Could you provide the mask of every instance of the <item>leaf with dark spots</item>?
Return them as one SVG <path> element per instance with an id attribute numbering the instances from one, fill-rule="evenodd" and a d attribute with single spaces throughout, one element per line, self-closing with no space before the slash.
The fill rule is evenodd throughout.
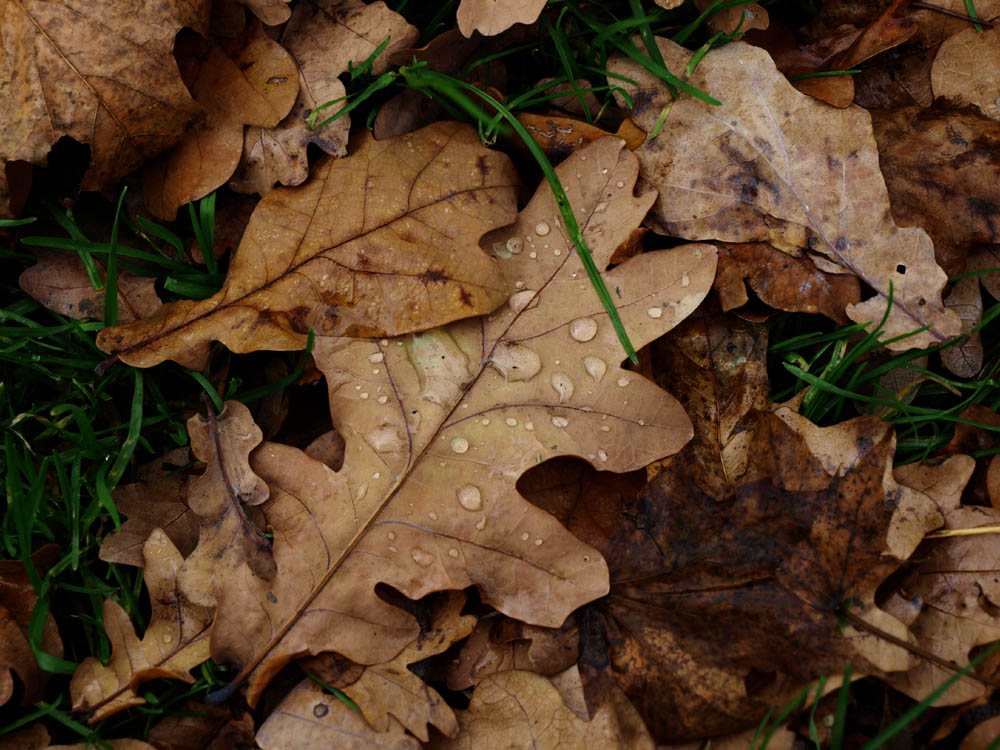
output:
<path id="1" fill-rule="evenodd" d="M 221 291 L 207 300 L 175 302 L 143 322 L 105 329 L 98 335 L 98 346 L 129 364 L 147 367 L 169 358 L 195 369 L 205 365 L 211 340 L 218 339 L 236 353 L 263 349 L 292 350 L 304 348 L 309 327 L 320 335 L 338 335 L 353 329 L 373 336 L 402 334 L 493 310 L 507 297 L 504 283 L 495 263 L 476 246 L 481 235 L 514 219 L 516 174 L 506 155 L 485 149 L 471 126 L 441 122 L 414 133 L 378 143 L 365 134 L 350 158 L 321 160 L 309 181 L 297 189 L 278 189 L 265 196 L 255 208 Z M 425 284 L 424 275 L 429 268 L 441 269 L 448 277 L 439 284 Z M 493 165 L 484 184 L 473 165 L 480 156 Z M 474 297 L 472 309 L 460 300 L 462 290 Z M 408 243 L 400 239 L 406 232 L 414 239 Z"/>
<path id="2" fill-rule="evenodd" d="M 770 704 L 783 705 L 803 684 L 823 674 L 840 672 L 848 657 L 859 671 L 875 675 L 907 669 L 915 663 L 911 653 L 875 635 L 880 630 L 904 641 L 913 641 L 903 625 L 874 605 L 875 590 L 941 518 L 927 496 L 897 484 L 890 475 L 894 441 L 890 428 L 871 418 L 859 418 L 830 428 L 818 428 L 786 408 L 776 413 L 752 412 L 742 421 L 749 448 L 745 468 L 732 482 L 733 490 L 717 494 L 701 489 L 692 445 L 651 481 L 603 548 L 611 573 L 611 593 L 594 605 L 600 615 L 600 628 L 585 631 L 584 653 L 608 653 L 606 672 L 634 702 L 658 742 L 666 743 L 734 731 L 758 724 Z M 753 674 L 774 674 L 771 688 L 749 692 Z M 838 624 L 839 606 L 851 598 L 851 620 L 842 632 Z M 600 687 L 600 675 L 591 670 L 591 684 Z M 588 700 L 600 700 L 592 688 Z"/>

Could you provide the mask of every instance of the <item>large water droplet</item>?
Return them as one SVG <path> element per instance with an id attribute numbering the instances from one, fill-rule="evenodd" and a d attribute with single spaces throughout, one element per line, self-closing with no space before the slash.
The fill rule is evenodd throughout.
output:
<path id="1" fill-rule="evenodd" d="M 550 231 L 550 226 L 545 222 L 543 221 L 536 224 L 535 229 L 535 233 L 539 236 L 546 236 Z"/>
<path id="2" fill-rule="evenodd" d="M 569 326 L 569 332 L 571 337 L 575 340 L 581 342 L 587 342 L 593 339 L 597 331 L 597 322 L 590 318 L 579 318 L 572 321 Z"/>
<path id="3" fill-rule="evenodd" d="M 472 511 L 479 511 L 482 507 L 482 498 L 480 489 L 474 485 L 470 484 L 466 484 L 458 490 L 457 497 L 461 506 L 467 510 Z"/>
<path id="4" fill-rule="evenodd" d="M 551 377 L 550 382 L 552 386 L 556 391 L 559 397 L 559 402 L 564 403 L 570 400 L 574 391 L 574 384 L 568 375 L 564 373 L 554 373 Z"/>
<path id="5" fill-rule="evenodd" d="M 423 567 L 428 567 L 435 561 L 435 557 L 430 553 L 419 547 L 415 547 L 411 552 L 412 559 L 419 565 Z"/>
<path id="6" fill-rule="evenodd" d="M 518 424 L 518 419 L 511 417 L 507 417 L 505 420 L 505 424 L 510 427 L 516 427 Z"/>
<path id="7" fill-rule="evenodd" d="M 463 454 L 469 450 L 469 441 L 463 437 L 454 437 L 451 442 L 451 447 L 454 452 L 459 454 Z"/>
<path id="8" fill-rule="evenodd" d="M 384 353 L 378 352 L 369 356 L 369 362 L 374 363 L 372 364 L 381 363 L 384 359 Z"/>
<path id="9" fill-rule="evenodd" d="M 527 347 L 516 344 L 501 343 L 496 349 L 489 363 L 493 367 L 509 382 L 526 381 L 535 376 L 541 370 L 541 362 L 538 354 Z"/>
<path id="10" fill-rule="evenodd" d="M 568 421 L 565 417 L 559 416 L 554 416 L 551 420 L 552 424 L 557 427 L 563 428 L 569 425 Z"/>
<path id="11" fill-rule="evenodd" d="M 650 307 L 647 311 L 647 316 L 653 319 L 658 319 L 662 316 L 663 312 L 662 308 L 657 306 L 658 307 Z"/>
<path id="12" fill-rule="evenodd" d="M 536 292 L 532 290 L 523 290 L 515 293 L 509 298 L 508 303 L 515 314 L 518 314 L 528 306 L 536 296 Z"/>
<path id="13" fill-rule="evenodd" d="M 590 355 L 584 358 L 584 367 L 588 374 L 592 377 L 595 382 L 599 382 L 605 374 L 607 367 L 606 363 L 598 357 Z"/>
<path id="14" fill-rule="evenodd" d="M 523 244 L 521 239 L 518 237 L 513 237 L 508 239 L 505 246 L 508 252 L 512 254 L 517 254 L 521 252 Z"/>

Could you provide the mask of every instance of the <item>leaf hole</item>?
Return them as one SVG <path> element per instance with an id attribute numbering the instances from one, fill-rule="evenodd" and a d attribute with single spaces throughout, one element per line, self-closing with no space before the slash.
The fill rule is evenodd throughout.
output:
<path id="1" fill-rule="evenodd" d="M 900 274 L 901 275 L 905 275 L 907 269 L 905 265 L 906 264 L 898 264 L 896 267 L 896 272 Z"/>

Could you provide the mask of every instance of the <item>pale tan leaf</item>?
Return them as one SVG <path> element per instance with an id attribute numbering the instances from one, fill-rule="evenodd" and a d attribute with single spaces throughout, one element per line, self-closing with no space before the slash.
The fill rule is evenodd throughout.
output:
<path id="1" fill-rule="evenodd" d="M 391 660 L 417 633 L 413 618 L 374 595 L 375 584 L 383 581 L 414 600 L 434 591 L 477 586 L 483 599 L 505 613 L 534 624 L 557 627 L 573 609 L 607 591 L 606 567 L 597 552 L 572 537 L 553 517 L 527 503 L 515 489 L 518 475 L 548 457 L 575 454 L 608 471 L 632 471 L 679 449 L 691 436 L 690 422 L 674 399 L 644 378 L 619 366 L 625 355 L 578 257 L 572 252 L 552 194 L 544 183 L 513 225 L 486 237 L 514 291 L 505 307 L 488 316 L 393 340 L 319 338 L 313 354 L 327 381 L 334 425 L 346 441 L 344 465 L 338 473 L 289 446 L 265 443 L 251 456 L 251 468 L 268 482 L 273 498 L 263 507 L 273 534 L 278 574 L 272 582 L 261 581 L 244 568 L 223 591 L 213 632 L 213 655 L 242 665 L 241 679 L 249 677 L 248 699 L 255 704 L 264 685 L 290 658 L 330 650 L 364 665 Z M 694 309 L 710 289 L 717 254 L 710 245 L 686 245 L 667 251 L 638 255 L 607 273 L 606 280 L 633 343 L 638 347 L 664 333 Z M 646 213 L 654 195 L 633 196 L 638 162 L 618 138 L 604 138 L 580 150 L 556 168 L 600 268 Z"/>
<path id="2" fill-rule="evenodd" d="M 752 29 L 767 29 L 769 25 L 769 16 L 766 10 L 757 3 L 748 3 L 744 5 L 729 7 L 718 10 L 708 17 L 707 24 L 713 31 L 732 34 L 738 30 L 741 35 Z M 712 0 L 695 0 L 695 5 L 699 11 L 703 12 L 712 5 Z M 668 4 L 660 7 L 673 7 Z M 675 5 L 681 4 L 670 0 Z"/>
<path id="3" fill-rule="evenodd" d="M 212 619 L 212 610 L 190 604 L 177 588 L 176 579 L 183 560 L 165 533 L 156 528 L 144 545 L 144 576 L 152 608 L 149 624 L 140 640 L 129 617 L 120 605 L 108 598 L 104 603 L 104 626 L 112 646 L 111 661 L 105 666 L 95 657 L 89 657 L 82 662 L 73 676 L 70 687 L 74 711 L 93 711 L 90 722 L 95 722 L 129 707 L 144 704 L 146 700 L 136 693 L 141 684 L 149 679 L 168 678 L 193 683 L 189 670 L 209 657 L 209 635 Z"/>
<path id="4" fill-rule="evenodd" d="M 951 373 L 964 378 L 971 378 L 977 375 L 982 368 L 984 351 L 980 333 L 972 333 L 972 328 L 981 321 L 983 308 L 978 279 L 974 276 L 960 279 L 955 283 L 951 291 L 944 299 L 945 306 L 957 313 L 962 321 L 962 333 L 964 340 L 940 351 L 942 363 Z"/>
<path id="5" fill-rule="evenodd" d="M 388 718 L 388 729 L 383 732 L 376 731 L 366 722 L 361 713 L 346 706 L 340 699 L 326 692 L 311 680 L 306 679 L 295 687 L 282 701 L 263 724 L 256 735 L 257 745 L 263 750 L 300 750 L 304 747 L 315 748 L 336 748 L 340 750 L 420 750 L 421 744 L 405 731 L 404 727 L 393 717 Z"/>
<path id="6" fill-rule="evenodd" d="M 207 115 L 204 123 L 192 129 L 174 149 L 145 170 L 143 184 L 146 205 L 155 216 L 168 220 L 173 219 L 179 206 L 204 196 L 226 182 L 236 169 L 243 147 L 243 125 L 275 126 L 290 112 L 299 90 L 298 74 L 294 60 L 284 48 L 266 35 L 259 22 L 253 22 L 238 39 L 207 43 L 199 38 L 183 37 L 177 46 L 177 54 L 195 100 L 205 108 Z"/>
<path id="7" fill-rule="evenodd" d="M 458 713 L 462 732 L 453 739 L 439 739 L 427 745 L 433 750 L 453 750 L 491 747 L 534 748 L 541 750 L 562 750 L 566 748 L 592 748 L 631 750 L 653 750 L 654 743 L 631 704 L 622 698 L 618 701 L 610 700 L 599 708 L 590 721 L 583 720 L 567 707 L 554 685 L 546 677 L 523 671 L 507 671 L 487 678 L 477 685 L 468 709 Z"/>
<path id="8" fill-rule="evenodd" d="M 501 33 L 517 23 L 528 24 L 536 22 L 547 0 L 461 0 L 457 13 L 457 21 L 459 29 L 464 36 L 471 37 L 476 31 L 485 36 L 491 36 Z"/>
<path id="9" fill-rule="evenodd" d="M 967 734 L 958 747 L 958 750 L 989 750 L 990 746 L 995 746 L 996 737 L 1000 737 L 1000 716 L 994 716 L 979 723 Z"/>
<path id="10" fill-rule="evenodd" d="M 105 289 L 94 289 L 79 254 L 46 249 L 36 250 L 36 263 L 22 273 L 18 281 L 19 286 L 48 309 L 75 319 L 91 318 L 103 321 Z M 163 305 L 155 290 L 155 279 L 135 275 L 123 270 L 118 276 L 118 321 L 124 323 L 148 317 L 157 312 Z M 104 267 L 98 263 L 102 278 L 106 276 Z"/>
<path id="11" fill-rule="evenodd" d="M 172 54 L 175 33 L 184 25 L 201 25 L 211 5 L 207 0 L 188 2 L 157 1 L 140 3 L 118 2 L 7 0 L 0 6 L 0 31 L 4 53 L 0 61 L 0 151 L 6 160 L 22 160 L 45 165 L 50 146 L 65 135 L 92 147 L 92 167 L 84 178 L 83 189 L 106 188 L 179 140 L 186 129 L 201 113 L 182 82 Z"/>
<path id="12" fill-rule="evenodd" d="M 289 0 L 238 0 L 241 4 L 245 6 L 266 25 L 273 26 L 283 23 L 288 20 L 291 12 L 288 6 Z"/>
<path id="13" fill-rule="evenodd" d="M 512 221 L 516 175 L 507 156 L 483 148 L 473 127 L 443 121 L 410 135 L 375 143 L 367 134 L 350 158 L 320 161 L 308 182 L 297 189 L 275 189 L 258 203 L 232 263 L 226 283 L 218 294 L 204 301 L 184 301 L 165 306 L 160 315 L 138 323 L 102 330 L 97 339 L 100 348 L 135 366 L 150 366 L 169 358 L 196 369 L 206 363 L 211 339 L 219 339 L 237 354 L 262 349 L 295 350 L 305 347 L 307 329 L 313 328 L 318 335 L 404 333 L 494 309 L 506 296 L 495 264 L 475 246 L 484 232 Z"/>
<path id="14" fill-rule="evenodd" d="M 316 108 L 345 96 L 346 91 L 339 76 L 346 72 L 350 63 L 357 66 L 366 61 L 388 37 L 390 43 L 373 61 L 371 71 L 375 76 L 385 72 L 390 54 L 413 44 L 418 39 L 419 31 L 380 1 L 366 5 L 359 0 L 339 1 L 326 0 L 297 5 L 279 40 L 297 62 L 300 80 L 299 93 L 291 112 L 277 126 L 268 128 L 253 127 L 247 128 L 242 158 L 230 187 L 241 192 L 267 193 L 277 181 L 284 185 L 298 185 L 308 177 L 307 146 L 313 144 L 332 156 L 344 156 L 347 152 L 350 116 L 346 115 L 319 129 L 309 130 L 306 119 Z M 318 113 L 318 124 L 347 103 L 342 101 Z"/>
<path id="15" fill-rule="evenodd" d="M 40 723 L 34 723 L 28 727 L 3 735 L 3 750 L 44 750 L 50 746 L 50 736 L 44 725 Z"/>
<path id="16" fill-rule="evenodd" d="M 996 26 L 980 31 L 974 28 L 968 28 L 957 33 L 943 42 L 938 50 L 931 69 L 931 85 L 935 97 L 943 97 L 964 104 L 973 104 L 985 115 L 995 120 L 1000 120 L 1000 27 Z"/>
<path id="17" fill-rule="evenodd" d="M 453 736 L 458 730 L 458 723 L 452 710 L 436 692 L 407 667 L 412 664 L 444 651 L 453 643 L 467 636 L 477 622 L 474 616 L 460 616 L 466 597 L 459 592 L 448 592 L 436 610 L 430 630 L 423 632 L 391 661 L 369 666 L 355 682 L 343 688 L 343 692 L 357 704 L 369 725 L 382 734 L 389 731 L 391 716 L 397 720 L 413 734 L 424 742 L 428 740 L 428 725 L 432 724 L 447 736 Z"/>
<path id="18" fill-rule="evenodd" d="M 263 503 L 268 497 L 268 485 L 250 469 L 248 458 L 251 451 L 261 442 L 263 435 L 244 404 L 234 401 L 227 401 L 223 412 L 217 416 L 211 413 L 205 418 L 195 414 L 187 421 L 193 455 L 208 464 L 205 473 L 189 484 L 188 505 L 201 518 L 198 545 L 185 560 L 177 576 L 178 587 L 191 603 L 207 607 L 215 606 L 219 592 L 242 565 L 247 564 L 256 576 L 271 579 L 275 571 L 270 542 L 246 515 L 243 505 L 253 506 Z"/>
<path id="19" fill-rule="evenodd" d="M 736 41 L 705 54 L 689 82 L 723 101 L 715 107 L 686 95 L 672 105 L 663 133 L 637 149 L 644 177 L 661 192 L 648 220 L 658 232 L 693 239 L 715 239 L 738 242 L 765 241 L 792 253 L 807 247 L 833 269 L 854 274 L 876 291 L 875 297 L 847 307 L 847 315 L 856 322 L 880 322 L 887 306 L 890 283 L 893 288 L 893 306 L 882 334 L 887 339 L 927 325 L 930 329 L 895 343 L 894 348 L 922 347 L 944 341 L 959 333 L 960 321 L 939 299 L 947 277 L 935 262 L 932 243 L 923 230 L 894 225 L 868 115 L 857 107 L 835 110 L 795 91 L 763 50 Z M 665 85 L 633 61 L 620 57 L 609 60 L 609 71 L 637 80 L 638 86 L 625 85 L 637 102 L 631 116 L 648 132 L 671 99 Z M 691 54 L 670 41 L 658 42 L 669 69 L 684 70 Z"/>

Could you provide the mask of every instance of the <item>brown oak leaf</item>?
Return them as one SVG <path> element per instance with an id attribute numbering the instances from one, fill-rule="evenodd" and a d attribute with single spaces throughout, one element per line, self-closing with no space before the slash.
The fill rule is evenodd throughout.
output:
<path id="1" fill-rule="evenodd" d="M 944 41 L 938 50 L 931 69 L 931 85 L 935 97 L 942 97 L 963 104 L 970 104 L 976 107 L 986 116 L 1000 121 L 1000 27 L 994 26 L 982 31 L 972 28 L 966 28 Z"/>
<path id="2" fill-rule="evenodd" d="M 181 139 L 189 125 L 202 114 L 182 82 L 172 51 L 175 33 L 183 26 L 204 30 L 211 4 L 205 0 L 190 2 L 157 1 L 148 3 L 67 1 L 56 3 L 36 0 L 6 0 L 0 10 L 4 54 L 0 63 L 0 151 L 5 159 L 44 164 L 51 146 L 64 135 L 91 146 L 92 164 L 83 181 L 84 190 L 108 187 Z"/>
<path id="3" fill-rule="evenodd" d="M 417 633 L 413 618 L 374 595 L 375 584 L 383 581 L 414 600 L 434 591 L 477 586 L 484 601 L 509 615 L 537 625 L 558 626 L 570 611 L 606 591 L 606 567 L 597 553 L 571 536 L 553 517 L 531 506 L 516 491 L 515 482 L 524 470 L 554 455 L 576 455 L 613 472 L 632 471 L 679 449 L 691 436 L 690 423 L 675 400 L 647 380 L 618 366 L 624 356 L 616 335 L 567 236 L 548 185 L 541 187 L 513 225 L 485 237 L 512 289 L 507 304 L 491 315 L 392 340 L 321 338 L 312 353 L 327 382 L 334 425 L 345 439 L 345 462 L 339 473 L 291 447 L 266 442 L 252 456 L 251 467 L 272 489 L 264 511 L 273 534 L 278 576 L 266 583 L 244 568 L 222 592 L 212 638 L 214 657 L 242 666 L 237 682 L 249 676 L 248 700 L 255 704 L 264 685 L 290 658 L 333 650 L 363 665 L 392 659 Z M 710 290 L 716 251 L 708 245 L 686 245 L 667 251 L 638 255 L 607 273 L 606 279 L 628 333 L 637 346 L 656 338 L 690 313 Z M 619 138 L 605 138 L 577 152 L 556 168 L 599 268 L 647 212 L 654 194 L 632 195 L 638 163 Z"/>
<path id="4" fill-rule="evenodd" d="M 207 418 L 196 415 L 188 420 L 187 426 L 193 454 L 207 464 L 206 472 L 188 485 L 188 507 L 201 518 L 197 548 L 185 559 L 177 576 L 178 587 L 188 600 L 197 605 L 209 607 L 216 605 L 219 591 L 243 564 L 248 565 L 255 575 L 268 579 L 273 577 L 275 570 L 269 541 L 246 514 L 243 507 L 261 505 L 268 497 L 268 488 L 264 481 L 251 470 L 248 459 L 250 453 L 261 441 L 263 436 L 246 406 L 236 401 L 227 401 L 223 412 L 218 415 L 210 412 Z"/>
<path id="5" fill-rule="evenodd" d="M 137 691 L 144 681 L 160 678 L 169 678 L 191 683 L 195 681 L 188 671 L 209 657 L 209 634 L 212 622 L 212 610 L 189 603 L 179 590 L 176 579 L 184 559 L 162 530 L 155 529 L 144 544 L 144 577 L 152 609 L 149 623 L 141 639 L 137 636 L 131 620 L 123 608 L 111 599 L 104 601 L 103 623 L 112 647 L 111 661 L 105 666 L 95 657 L 89 657 L 82 662 L 73 676 L 70 687 L 74 711 L 93 711 L 90 722 L 96 722 L 124 709 L 146 703 Z"/>
<path id="6" fill-rule="evenodd" d="M 228 707 L 189 702 L 183 705 L 177 714 L 165 716 L 150 729 L 148 739 L 160 750 L 252 750 L 254 746 L 254 719 L 248 712 L 237 718 Z"/>
<path id="7" fill-rule="evenodd" d="M 962 320 L 962 330 L 963 340 L 940 351 L 942 364 L 958 377 L 971 378 L 978 374 L 982 368 L 984 352 L 981 337 L 978 332 L 973 333 L 972 329 L 981 321 L 983 308 L 978 279 L 974 277 L 964 277 L 955 282 L 950 293 L 944 299 L 945 305 L 956 312 Z"/>
<path id="8" fill-rule="evenodd" d="M 546 0 L 461 0 L 457 12 L 457 21 L 459 29 L 464 36 L 471 37 L 476 31 L 485 36 L 493 36 L 506 30 L 518 23 L 530 24 L 535 22 L 546 4 Z"/>
<path id="9" fill-rule="evenodd" d="M 688 96 L 673 102 L 664 136 L 650 139 L 636 151 L 644 178 L 661 192 L 647 220 L 656 231 L 689 239 L 716 239 L 735 242 L 766 241 L 793 254 L 807 248 L 823 270 L 852 273 L 875 290 L 875 297 L 846 307 L 847 316 L 857 322 L 878 323 L 887 309 L 891 283 L 894 297 L 883 335 L 888 339 L 928 325 L 929 329 L 892 344 L 896 348 L 922 347 L 948 340 L 960 331 L 958 316 L 945 308 L 940 296 L 948 277 L 935 263 L 932 242 L 922 229 L 897 227 L 893 222 L 868 115 L 857 107 L 836 111 L 795 91 L 763 50 L 736 41 L 705 54 L 689 82 L 723 101 L 718 107 Z M 609 71 L 636 80 L 638 86 L 625 85 L 634 98 L 633 119 L 649 132 L 671 97 L 665 85 L 632 60 L 619 56 L 609 61 Z M 683 71 L 692 54 L 668 40 L 658 41 L 668 68 Z"/>
<path id="10" fill-rule="evenodd" d="M 321 160 L 308 182 L 296 189 L 275 189 L 257 204 L 220 293 L 208 299 L 167 304 L 158 316 L 136 323 L 102 330 L 97 345 L 130 365 L 147 367 L 167 359 L 198 369 L 206 363 L 211 339 L 217 339 L 238 354 L 263 349 L 292 350 L 304 348 L 309 327 L 321 335 L 356 332 L 363 335 L 398 334 L 493 310 L 506 296 L 495 264 L 475 246 L 483 233 L 513 220 L 516 174 L 507 156 L 484 148 L 472 127 L 444 121 L 412 134 L 377 143 L 366 134 L 350 158 Z"/>

